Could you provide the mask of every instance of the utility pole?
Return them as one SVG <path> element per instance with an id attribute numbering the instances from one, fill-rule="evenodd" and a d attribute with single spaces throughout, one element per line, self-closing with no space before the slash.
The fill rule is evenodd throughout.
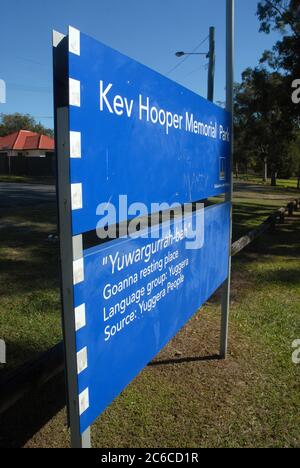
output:
<path id="1" fill-rule="evenodd" d="M 209 51 L 208 56 L 209 60 L 208 75 L 208 86 L 207 99 L 212 102 L 213 102 L 214 98 L 214 89 L 215 67 L 215 27 L 210 27 L 209 34 Z"/>
<path id="2" fill-rule="evenodd" d="M 214 90 L 215 68 L 215 27 L 210 27 L 209 32 L 209 53 L 203 52 L 188 52 L 178 51 L 175 55 L 179 58 L 185 56 L 198 55 L 202 55 L 209 59 L 208 74 L 208 84 L 207 99 L 213 103 L 214 97 Z"/>
<path id="3" fill-rule="evenodd" d="M 233 122 L 234 100 L 233 92 L 234 74 L 234 43 L 235 31 L 234 27 L 235 23 L 235 0 L 226 0 L 226 71 L 226 109 L 231 115 L 231 120 L 230 124 L 231 130 L 231 172 L 230 177 L 231 181 L 230 186 L 230 190 L 226 195 L 225 201 L 231 204 L 231 217 L 230 226 L 229 253 L 228 277 L 223 285 L 222 298 L 221 327 L 221 335 L 220 356 L 223 360 L 227 357 L 228 335 L 228 330 L 230 307 L 231 274 L 231 255 L 232 233 L 232 211 L 233 189 L 233 179 L 232 175 L 233 159 Z"/>

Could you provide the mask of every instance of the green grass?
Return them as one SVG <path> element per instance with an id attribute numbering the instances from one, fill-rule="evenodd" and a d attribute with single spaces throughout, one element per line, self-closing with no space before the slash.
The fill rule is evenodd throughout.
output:
<path id="1" fill-rule="evenodd" d="M 5 340 L 7 345 L 7 364 L 4 370 L 8 370 L 47 349 L 61 339 L 59 287 L 59 273 L 58 246 L 47 242 L 48 234 L 56 231 L 56 213 L 53 205 L 43 205 L 34 209 L 17 209 L 14 214 L 9 213 L 3 214 L 0 226 L 0 274 L 1 278 L 0 287 L 0 330 L 1 338 Z"/>
<path id="2" fill-rule="evenodd" d="M 262 185 L 267 187 L 272 185 L 271 184 L 271 179 L 268 179 L 267 182 L 264 182 L 262 176 L 260 177 L 256 175 L 239 175 L 238 180 L 250 183 Z M 276 185 L 275 189 L 297 189 L 298 183 L 298 178 L 294 177 L 289 178 L 291 179 L 277 179 Z"/>
<path id="3" fill-rule="evenodd" d="M 247 183 L 244 189 L 235 193 L 234 198 L 233 225 L 233 240 L 237 240 L 237 239 L 262 223 L 271 213 L 284 206 L 286 206 L 289 201 L 300 197 L 300 191 L 296 190 L 284 189 L 269 187 L 258 187 Z"/>
<path id="4" fill-rule="evenodd" d="M 220 316 L 218 295 L 196 315 L 160 354 L 153 365 L 148 367 L 128 387 L 103 414 L 92 427 L 93 445 L 97 447 L 184 447 L 300 447 L 299 425 L 300 421 L 299 367 L 292 363 L 292 342 L 300 336 L 299 304 L 300 300 L 300 215 L 273 233 L 267 234 L 233 261 L 233 279 L 230 330 L 229 353 L 227 361 L 210 361 L 197 358 L 218 353 Z M 44 427 L 27 445 L 31 447 L 44 446 L 69 446 L 68 434 L 65 428 L 66 414 L 63 410 Z"/>
<path id="5" fill-rule="evenodd" d="M 38 184 L 53 185 L 55 182 L 55 177 L 51 176 L 26 176 L 10 175 L 6 175 L 0 174 L 0 184 L 1 182 L 8 183 L 12 183 L 33 184 Z"/>
<path id="6" fill-rule="evenodd" d="M 233 298 L 231 318 L 229 357 L 227 362 L 205 362 L 178 364 L 146 369 L 142 374 L 116 401 L 105 413 L 94 426 L 94 444 L 108 446 L 188 447 L 300 447 L 299 427 L 300 419 L 299 411 L 300 397 L 298 385 L 300 367 L 293 364 L 291 343 L 300 335 L 299 307 L 300 299 L 300 217 L 274 233 L 268 234 L 239 257 L 235 258 L 233 264 Z M 218 349 L 219 310 L 214 299 L 210 307 L 206 307 L 181 333 L 164 352 L 162 358 L 174 359 L 174 349 L 180 349 L 186 357 L 216 353 Z"/>
<path id="7" fill-rule="evenodd" d="M 146 368 L 111 405 L 92 427 L 93 446 L 104 447 L 300 447 L 299 423 L 300 419 L 299 367 L 292 363 L 292 342 L 300 336 L 299 302 L 300 298 L 300 214 L 255 242 L 233 261 L 233 274 L 229 353 L 227 361 L 198 359 L 218 353 L 220 316 L 218 294 L 196 315 L 160 354 L 153 365 Z M 16 226 L 0 230 L 1 278 L 0 327 L 9 343 L 11 365 L 17 364 L 58 341 L 61 335 L 60 329 L 58 279 L 58 247 L 45 241 L 48 233 L 55 231 L 55 209 L 50 205 L 34 212 L 18 211 L 13 218 L 9 213 L 3 220 L 13 220 Z M 290 191 L 273 192 L 267 187 L 257 194 L 247 190 L 239 192 L 235 200 L 234 219 L 235 238 L 257 225 L 272 211 L 286 202 L 290 196 Z M 28 441 L 27 447 L 68 446 L 69 438 L 66 426 L 66 412 L 62 410 Z M 16 437 L 16 427 L 12 424 L 11 437 Z"/>

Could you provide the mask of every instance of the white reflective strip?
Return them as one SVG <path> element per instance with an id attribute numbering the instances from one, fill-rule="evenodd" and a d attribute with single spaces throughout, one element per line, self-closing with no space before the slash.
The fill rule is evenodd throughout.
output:
<path id="1" fill-rule="evenodd" d="M 82 196 L 82 184 L 80 183 L 76 184 L 71 184 L 71 196 L 72 210 L 75 210 L 82 209 L 83 205 Z"/>
<path id="2" fill-rule="evenodd" d="M 57 31 L 53 30 L 53 36 L 52 34 L 53 42 L 53 47 L 57 47 L 60 43 L 65 37 L 65 35 Z"/>
<path id="3" fill-rule="evenodd" d="M 73 281 L 74 285 L 78 284 L 84 281 L 84 262 L 83 258 L 75 261 L 73 261 Z"/>
<path id="4" fill-rule="evenodd" d="M 79 56 L 80 56 L 80 31 L 70 26 L 69 29 L 69 52 L 70 52 Z"/>
<path id="5" fill-rule="evenodd" d="M 79 411 L 80 417 L 89 407 L 89 390 L 87 387 L 79 396 Z"/>
<path id="6" fill-rule="evenodd" d="M 76 235 L 78 236 L 73 236 L 72 240 L 73 252 L 73 260 L 77 260 L 83 257 L 83 244 L 82 235 Z"/>
<path id="7" fill-rule="evenodd" d="M 86 311 L 85 304 L 83 304 L 75 308 L 75 330 L 78 331 L 86 326 Z"/>
<path id="8" fill-rule="evenodd" d="M 73 158 L 81 158 L 81 133 L 79 132 L 70 131 L 70 157 Z"/>
<path id="9" fill-rule="evenodd" d="M 82 373 L 86 368 L 87 370 L 88 364 L 87 347 L 85 347 L 77 353 L 77 370 L 78 374 Z"/>
<path id="10" fill-rule="evenodd" d="M 69 79 L 69 104 L 73 106 L 80 107 L 81 103 L 80 83 L 80 81 L 70 78 Z"/>

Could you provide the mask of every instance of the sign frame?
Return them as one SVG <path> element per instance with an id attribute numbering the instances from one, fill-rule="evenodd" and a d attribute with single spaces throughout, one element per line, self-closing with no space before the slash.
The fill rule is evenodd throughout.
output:
<path id="1" fill-rule="evenodd" d="M 53 37 L 54 100 L 55 122 L 55 132 L 57 151 L 57 193 L 59 217 L 59 226 L 61 265 L 61 296 L 63 311 L 63 327 L 65 351 L 67 393 L 68 405 L 68 418 L 71 431 L 71 447 L 76 448 L 91 448 L 91 442 L 90 427 L 81 435 L 80 426 L 80 396 L 78 390 L 77 371 L 76 330 L 74 317 L 73 278 L 73 263 L 83 258 L 82 236 L 72 237 L 72 204 L 70 186 L 66 181 L 65 175 L 70 173 L 69 107 L 69 83 L 68 74 L 65 69 L 67 62 L 67 56 L 69 52 L 68 37 L 55 31 Z M 231 182 L 229 191 L 224 198 L 230 205 L 230 237 L 228 265 L 228 278 L 223 285 L 222 301 L 220 356 L 225 360 L 227 352 L 230 294 L 231 256 L 230 251 L 232 235 L 232 209 L 233 181 L 231 172 L 230 176 Z M 231 114 L 231 135 L 233 128 L 233 70 L 234 60 L 233 53 L 234 31 L 234 0 L 226 0 L 227 12 L 227 38 L 226 53 L 227 57 L 226 76 L 226 108 Z M 230 159 L 232 164 L 233 143 L 231 139 Z"/>
<path id="2" fill-rule="evenodd" d="M 65 69 L 67 62 L 66 57 L 68 52 L 67 37 L 57 31 L 53 31 L 53 60 L 54 82 L 54 104 L 55 134 L 57 161 L 57 195 L 59 219 L 59 230 L 61 265 L 61 285 L 62 321 L 65 362 L 65 373 L 67 392 L 68 423 L 70 428 L 72 448 L 91 448 L 90 427 L 81 435 L 79 420 L 79 398 L 77 378 L 76 335 L 74 315 L 73 284 L 73 271 L 72 267 L 74 259 L 74 248 L 72 240 L 71 199 L 70 186 L 66 182 L 64 174 L 68 174 L 70 170 L 70 160 L 68 156 L 70 151 L 69 131 L 68 94 L 68 88 L 67 73 Z"/>

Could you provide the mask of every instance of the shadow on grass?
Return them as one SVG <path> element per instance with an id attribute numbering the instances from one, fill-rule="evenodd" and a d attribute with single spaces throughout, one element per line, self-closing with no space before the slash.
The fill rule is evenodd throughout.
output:
<path id="1" fill-rule="evenodd" d="M 234 205 L 233 216 L 233 241 L 238 240 L 241 236 L 245 235 L 252 229 L 256 227 L 264 221 L 276 210 L 276 206 L 266 208 L 261 205 L 253 203 L 247 205 L 238 203 Z"/>
<path id="2" fill-rule="evenodd" d="M 25 233 L 21 234 L 20 230 L 11 228 L 1 232 L 0 240 L 1 246 L 1 250 L 0 271 L 1 275 L 0 296 L 14 296 L 20 293 L 32 293 L 42 287 L 52 288 L 59 287 L 59 279 L 60 275 L 59 262 L 59 246 L 47 242 L 47 234 L 43 230 Z"/>
<path id="3" fill-rule="evenodd" d="M 264 256 L 268 260 L 268 256 L 278 256 L 287 257 L 287 260 L 300 257 L 300 220 L 299 216 L 296 218 L 287 218 L 285 224 L 276 226 L 275 230 L 266 232 L 263 236 L 257 239 L 244 250 L 237 258 L 242 262 L 249 262 L 254 261 L 258 258 L 263 261 Z M 251 254 L 249 258 L 249 254 Z"/>
<path id="4" fill-rule="evenodd" d="M 24 397 L 16 404 L 0 417 L 1 430 L 0 441 L 0 448 L 21 448 L 51 419 L 66 406 L 65 393 L 65 382 L 64 373 L 60 373 L 43 387 L 39 388 Z M 221 360 L 217 354 L 210 356 L 177 358 L 151 362 L 149 366 L 156 367 L 154 366 L 181 364 L 196 362 L 207 362 Z"/>
<path id="5" fill-rule="evenodd" d="M 300 190 L 295 187 L 285 186 L 277 185 L 279 186 L 273 187 L 270 185 L 264 185 L 266 184 L 259 185 L 255 183 L 251 183 L 243 182 L 245 183 L 235 182 L 234 185 L 234 190 L 241 192 L 251 192 L 260 193 L 268 195 L 279 195 L 283 193 L 288 194 L 299 196 L 300 194 Z"/>
<path id="6" fill-rule="evenodd" d="M 148 366 L 153 367 L 164 365 L 183 364 L 197 362 L 207 362 L 221 360 L 221 357 L 218 355 L 210 355 L 212 356 L 187 357 L 171 359 L 163 360 L 152 361 Z"/>
<path id="7" fill-rule="evenodd" d="M 51 380 L 48 384 L 40 388 L 36 388 L 34 392 L 32 392 L 22 399 L 10 409 L 3 414 L 0 418 L 1 435 L 0 436 L 0 448 L 21 448 L 51 419 L 66 405 L 65 396 L 65 378 L 63 372 L 56 377 Z"/>
<path id="8" fill-rule="evenodd" d="M 295 286 L 300 285 L 300 273 L 299 269 L 291 268 L 287 268 L 289 269 L 285 269 L 273 271 L 267 271 L 259 272 L 259 277 L 260 281 L 267 283 L 281 284 L 284 285 Z"/>

